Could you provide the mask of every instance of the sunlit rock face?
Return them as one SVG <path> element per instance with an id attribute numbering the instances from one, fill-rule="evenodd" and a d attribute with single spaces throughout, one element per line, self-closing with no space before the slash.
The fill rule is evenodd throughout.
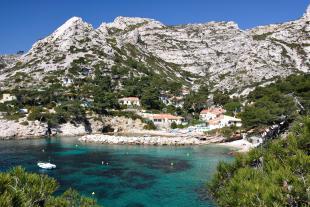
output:
<path id="1" fill-rule="evenodd" d="M 246 90 L 257 85 L 270 82 L 279 77 L 287 76 L 293 73 L 303 72 L 308 73 L 310 66 L 310 7 L 300 19 L 280 24 L 261 26 L 247 30 L 241 30 L 235 22 L 211 22 L 203 24 L 193 24 L 173 26 L 167 26 L 153 19 L 125 17 L 117 17 L 112 23 L 102 23 L 98 28 L 94 28 L 79 17 L 72 17 L 50 35 L 43 39 L 36 42 L 24 56 L 11 58 L 8 65 L 8 57 L 1 57 L 0 62 L 6 62 L 0 70 L 0 79 L 3 83 L 17 72 L 23 72 L 31 76 L 33 81 L 31 84 L 40 84 L 47 75 L 54 71 L 64 71 L 59 76 L 59 78 L 68 74 L 68 70 L 76 61 L 80 67 L 86 67 L 92 70 L 97 68 L 108 72 L 114 65 L 126 67 L 132 76 L 144 76 L 145 72 L 126 64 L 129 58 L 145 64 L 147 68 L 170 79 L 180 79 L 194 87 L 202 83 L 209 84 L 211 88 L 241 93 Z"/>

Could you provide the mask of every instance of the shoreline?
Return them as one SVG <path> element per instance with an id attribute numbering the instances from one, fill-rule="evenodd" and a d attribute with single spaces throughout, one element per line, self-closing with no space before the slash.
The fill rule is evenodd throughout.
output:
<path id="1" fill-rule="evenodd" d="M 221 146 L 229 147 L 234 149 L 236 151 L 234 152 L 243 153 L 249 152 L 252 149 L 257 147 L 259 145 L 251 143 L 248 141 L 244 139 L 240 139 L 242 140 L 236 140 L 236 141 L 220 143 L 216 143 L 216 145 Z"/>
<path id="2" fill-rule="evenodd" d="M 137 124 L 128 124 L 130 125 L 114 132 L 103 134 L 99 132 L 101 124 L 93 121 L 92 126 L 92 133 L 88 133 L 82 124 L 74 126 L 69 123 L 64 124 L 50 136 L 46 136 L 47 125 L 37 121 L 31 122 L 26 126 L 20 124 L 13 121 L 0 120 L 0 130 L 2 133 L 0 136 L 0 140 L 20 140 L 37 139 L 59 137 L 79 137 L 80 142 L 89 143 L 114 144 L 125 145 L 156 145 L 160 146 L 167 145 L 175 146 L 194 145 L 200 145 L 215 144 L 219 146 L 224 146 L 233 148 L 234 151 L 239 152 L 246 152 L 255 147 L 255 145 L 245 140 L 240 140 L 222 143 L 226 139 L 220 136 L 208 137 L 201 132 L 188 132 L 190 133 L 177 132 L 173 130 L 145 130 Z M 116 120 L 119 124 L 120 117 Z M 127 121 L 128 119 L 123 119 Z"/>
<path id="3" fill-rule="evenodd" d="M 209 144 L 218 143 L 224 139 L 221 137 L 210 137 L 202 139 L 198 137 L 190 136 L 189 135 L 185 136 L 153 136 L 149 135 L 141 136 L 119 136 L 115 135 L 97 134 L 91 135 L 85 135 L 79 138 L 78 140 L 83 143 L 96 143 L 101 144 L 124 145 L 142 145 L 165 146 L 173 146 L 196 145 L 205 145 Z"/>
<path id="4" fill-rule="evenodd" d="M 55 136 L 34 136 L 12 137 L 0 137 L 0 141 L 19 140 L 24 140 L 39 139 L 61 137 L 78 137 L 78 141 L 82 143 L 92 143 L 114 145 L 135 145 L 158 146 L 174 146 L 207 145 L 213 144 L 216 146 L 221 146 L 231 148 L 232 152 L 230 153 L 245 153 L 258 146 L 257 144 L 253 144 L 245 140 L 238 140 L 230 142 L 223 142 L 224 138 L 219 136 L 209 137 L 203 136 L 204 140 L 200 140 L 198 136 L 191 135 L 185 134 L 172 134 L 165 131 L 161 131 L 143 130 L 139 132 L 136 130 L 132 131 L 122 132 L 106 134 L 100 134 L 96 133 L 90 134 L 58 134 Z"/>

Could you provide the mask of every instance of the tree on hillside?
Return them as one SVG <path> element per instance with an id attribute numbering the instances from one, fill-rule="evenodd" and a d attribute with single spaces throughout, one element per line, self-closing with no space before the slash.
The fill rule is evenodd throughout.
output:
<path id="1" fill-rule="evenodd" d="M 203 109 L 207 107 L 208 98 L 209 94 L 209 90 L 208 87 L 203 85 L 204 86 L 201 86 L 197 92 L 192 92 L 185 97 L 184 104 L 184 108 L 188 113 L 192 113 L 193 112 L 198 113 Z"/>
<path id="2" fill-rule="evenodd" d="M 229 102 L 224 105 L 224 109 L 226 110 L 226 114 L 227 114 L 231 116 L 235 115 L 235 113 L 240 112 L 242 106 L 240 102 L 238 101 L 233 101 Z"/>
<path id="3" fill-rule="evenodd" d="M 153 87 L 148 87 L 150 88 L 146 88 L 142 94 L 141 98 L 141 102 L 142 106 L 149 110 L 153 109 L 157 110 L 161 110 L 163 106 L 162 105 L 161 101 L 159 99 L 159 93 L 158 89 Z"/>
<path id="4" fill-rule="evenodd" d="M 213 95 L 213 101 L 215 105 L 218 105 L 223 106 L 229 102 L 230 100 L 230 98 L 228 94 L 224 92 L 218 91 L 216 91 Z"/>

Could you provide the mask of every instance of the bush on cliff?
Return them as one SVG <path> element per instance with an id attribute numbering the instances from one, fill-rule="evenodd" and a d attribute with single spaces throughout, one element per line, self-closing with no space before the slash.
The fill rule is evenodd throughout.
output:
<path id="1" fill-rule="evenodd" d="M 153 122 L 154 121 L 147 120 L 145 121 L 146 125 L 145 124 L 144 129 L 149 130 L 156 130 L 157 128 Z"/>
<path id="2" fill-rule="evenodd" d="M 310 206 L 310 190 L 309 192 L 310 181 L 310 116 L 300 122 L 295 124 L 287 138 L 279 140 L 275 140 L 263 147 L 258 148 L 251 151 L 245 155 L 239 155 L 233 163 L 228 163 L 222 162 L 218 165 L 217 170 L 212 180 L 208 185 L 208 189 L 211 195 L 217 202 L 219 206 L 232 207 L 240 207 L 245 206 L 250 207 L 263 206 L 261 207 L 274 206 Z"/>
<path id="3" fill-rule="evenodd" d="M 305 114 L 309 114 L 310 104 L 310 74 L 303 74 L 301 75 L 292 75 L 283 80 L 279 80 L 272 84 L 268 86 L 264 87 L 258 87 L 247 96 L 248 100 L 251 104 L 246 105 L 243 112 L 240 114 L 243 124 L 247 128 L 264 127 L 270 125 L 281 122 L 285 116 L 289 121 L 295 120 L 297 113 Z"/>

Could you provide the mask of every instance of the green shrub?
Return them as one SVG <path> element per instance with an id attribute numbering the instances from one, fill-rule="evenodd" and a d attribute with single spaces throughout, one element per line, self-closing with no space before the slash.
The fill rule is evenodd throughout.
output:
<path id="1" fill-rule="evenodd" d="M 41 121 L 45 121 L 45 117 L 44 116 L 42 107 L 32 107 L 30 110 L 30 111 L 27 118 L 30 121 L 34 121 L 36 120 Z"/>
<path id="2" fill-rule="evenodd" d="M 145 130 L 156 130 L 157 128 L 153 122 L 154 121 L 147 120 L 145 121 L 146 125 L 144 127 Z"/>
<path id="3" fill-rule="evenodd" d="M 237 128 L 238 127 L 232 126 L 230 127 L 224 127 L 219 129 L 219 133 L 223 136 L 227 138 L 229 138 L 236 132 Z"/>
<path id="4" fill-rule="evenodd" d="M 170 127 L 173 129 L 176 129 L 177 128 L 177 124 L 174 122 L 172 122 Z"/>
<path id="5" fill-rule="evenodd" d="M 245 206 L 249 207 L 264 206 L 309 206 L 310 202 L 310 192 L 309 194 L 310 178 L 310 117 L 306 117 L 302 122 L 297 122 L 286 139 L 281 139 L 272 141 L 265 146 L 251 150 L 248 154 L 238 155 L 235 161 L 231 163 L 225 163 L 221 162 L 218 166 L 215 175 L 208 185 L 208 190 L 210 194 L 217 202 L 218 206 L 228 206 L 241 207 Z"/>
<path id="6" fill-rule="evenodd" d="M 112 111 L 108 112 L 108 115 L 115 116 L 119 116 L 119 117 L 123 116 L 127 118 L 130 118 L 134 120 L 138 119 L 143 120 L 143 118 L 135 113 L 134 112 L 124 111 Z"/>
<path id="7" fill-rule="evenodd" d="M 14 113 L 8 113 L 4 115 L 4 119 L 15 121 L 17 121 L 21 118 L 25 117 L 25 115 L 17 112 L 12 112 Z"/>

